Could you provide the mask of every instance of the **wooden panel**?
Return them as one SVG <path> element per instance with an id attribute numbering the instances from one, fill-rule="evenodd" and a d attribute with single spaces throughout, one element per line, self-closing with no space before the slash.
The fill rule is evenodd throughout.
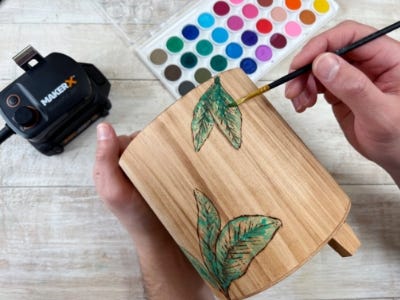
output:
<path id="1" fill-rule="evenodd" d="M 29 1 L 19 0 L 14 0 L 10 1 L 2 1 L 0 8 L 0 23 L 12 23 L 17 24 L 26 23 L 24 24 L 45 23 L 51 24 L 58 23 L 104 23 L 104 19 L 97 12 L 92 2 L 87 0 L 83 1 L 76 1 L 60 0 L 56 1 L 48 0 L 33 0 Z"/>
<path id="2" fill-rule="evenodd" d="M 104 3 L 109 2 L 113 5 L 113 1 L 96 0 L 73 1 L 67 0 L 59 0 L 55 1 L 49 0 L 33 0 L 29 1 L 19 0 L 14 0 L 10 1 L 2 1 L 0 12 L 0 23 L 29 24 L 58 24 L 62 23 L 71 24 L 91 24 L 96 23 L 103 24 L 109 20 L 105 18 L 95 3 Z M 170 0 L 166 1 L 155 1 L 159 3 L 152 4 L 152 17 L 140 18 L 140 23 L 145 22 L 152 25 L 161 23 L 163 19 L 168 17 L 172 6 L 181 7 L 189 2 L 189 0 Z M 128 13 L 117 7 L 114 11 L 119 11 L 119 15 L 124 17 L 120 19 L 114 18 L 115 21 L 122 21 L 128 24 L 135 25 L 139 23 L 139 20 L 135 21 L 135 16 L 134 12 Z M 111 5 L 103 5 L 112 12 Z M 114 1 L 116 6 L 122 2 Z M 135 0 L 130 2 L 135 4 Z"/>
<path id="3" fill-rule="evenodd" d="M 30 44 L 38 50 L 41 54 L 45 56 L 52 52 L 60 52 L 68 55 L 80 62 L 94 63 L 109 79 L 155 79 L 136 56 L 133 50 L 128 48 L 124 41 L 116 35 L 113 25 L 97 24 L 79 24 L 75 25 L 65 24 L 54 24 L 50 26 L 46 24 L 0 24 L 0 31 L 14 33 L 9 35 L 12 44 L 0 49 L 0 56 L 2 63 L 15 71 L 6 77 L 0 73 L 0 78 L 12 80 L 24 72 L 12 60 L 13 56 Z M 138 35 L 143 35 L 143 27 L 142 30 L 138 29 Z"/>
<path id="4" fill-rule="evenodd" d="M 131 240 L 114 216 L 106 209 L 98 198 L 93 188 L 0 188 L 0 299 L 14 300 L 53 299 L 86 299 L 90 300 L 109 299 L 144 299 L 138 260 Z"/>
<path id="5" fill-rule="evenodd" d="M 258 215 L 266 215 L 280 219 L 283 225 L 272 242 L 259 256 L 255 257 L 245 276 L 232 283 L 229 295 L 235 300 L 266 288 L 288 275 L 301 265 L 322 246 L 329 241 L 334 232 L 341 226 L 348 212 L 350 203 L 348 198 L 276 112 L 264 97 L 259 97 L 241 106 L 242 120 L 242 136 L 243 142 L 239 150 L 234 149 L 215 127 L 206 142 L 199 152 L 194 151 L 191 128 L 194 108 L 208 87 L 215 82 L 213 78 L 179 100 L 160 115 L 136 137 L 122 156 L 120 164 L 137 188 L 180 246 L 186 249 L 199 259 L 202 255 L 199 249 L 197 233 L 201 230 L 197 225 L 197 210 L 193 192 L 198 189 L 207 195 L 215 205 L 224 223 L 239 216 Z M 240 68 L 220 74 L 221 84 L 234 99 L 238 99 L 256 88 Z"/>

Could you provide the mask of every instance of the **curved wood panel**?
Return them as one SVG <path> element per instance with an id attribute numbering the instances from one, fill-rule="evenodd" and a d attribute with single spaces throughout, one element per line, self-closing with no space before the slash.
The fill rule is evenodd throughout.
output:
<path id="1" fill-rule="evenodd" d="M 229 221 L 242 216 L 262 215 L 279 219 L 282 225 L 265 248 L 253 259 L 244 275 L 231 283 L 228 296 L 234 299 L 241 299 L 264 290 L 287 276 L 303 264 L 323 246 L 328 243 L 344 223 L 350 207 L 350 200 L 343 191 L 266 99 L 260 96 L 240 106 L 242 117 L 242 146 L 236 151 L 217 128 L 213 129 L 208 139 L 199 152 L 194 151 L 191 128 L 194 108 L 201 96 L 214 81 L 210 80 L 194 90 L 171 106 L 146 127 L 127 148 L 120 161 L 121 166 L 179 245 L 201 262 L 203 258 L 199 243 L 198 226 L 198 209 L 193 191 L 198 190 L 208 197 L 219 214 L 222 229 Z M 235 100 L 257 88 L 239 68 L 224 73 L 220 76 L 222 85 Z M 224 297 L 220 290 L 214 289 L 218 296 Z"/>

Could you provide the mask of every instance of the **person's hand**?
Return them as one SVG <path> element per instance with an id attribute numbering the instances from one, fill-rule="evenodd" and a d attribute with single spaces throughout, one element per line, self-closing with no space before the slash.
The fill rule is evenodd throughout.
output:
<path id="1" fill-rule="evenodd" d="M 141 195 L 128 179 L 120 168 L 118 162 L 122 153 L 128 145 L 135 137 L 137 133 L 127 136 L 116 136 L 114 129 L 108 123 L 102 123 L 97 126 L 97 149 L 93 175 L 97 191 L 104 202 L 127 230 L 134 242 L 140 262 L 146 295 L 148 300 L 165 299 L 213 299 L 211 292 L 180 250 L 178 246 L 146 203 Z"/>
<path id="2" fill-rule="evenodd" d="M 332 105 L 333 111 L 345 135 L 354 148 L 367 158 L 377 163 L 389 172 L 400 187 L 400 43 L 386 36 L 380 38 L 350 52 L 342 58 L 330 52 L 352 43 L 376 31 L 374 28 L 354 22 L 346 21 L 314 38 L 308 43 L 294 59 L 291 65 L 291 70 L 295 70 L 313 61 L 312 73 L 295 79 L 288 83 L 286 87 L 286 97 L 291 99 L 297 112 L 302 112 L 316 103 L 318 93 L 323 93 L 328 103 Z"/>
<path id="3" fill-rule="evenodd" d="M 120 168 L 118 163 L 121 154 L 138 133 L 136 132 L 129 136 L 124 135 L 117 137 L 111 125 L 106 123 L 98 124 L 97 131 L 97 149 L 93 175 L 97 191 L 99 195 L 103 200 L 106 205 L 116 216 L 129 233 L 136 237 L 136 232 L 139 237 L 145 238 L 148 236 L 152 236 L 159 233 L 160 228 L 163 228 L 159 221 L 148 206 L 142 197 Z"/>

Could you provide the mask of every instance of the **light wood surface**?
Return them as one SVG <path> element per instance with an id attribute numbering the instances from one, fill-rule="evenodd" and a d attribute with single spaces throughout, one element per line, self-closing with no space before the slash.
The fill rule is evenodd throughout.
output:
<path id="1" fill-rule="evenodd" d="M 13 137 L 0 147 L 0 299 L 12 300 L 73 299 L 145 299 L 134 246 L 125 232 L 96 196 L 91 176 L 95 146 L 95 129 L 91 127 L 69 146 L 62 156 L 48 158 L 41 155 L 20 138 Z M 385 172 L 356 153 L 347 143 L 333 117 L 329 106 L 322 100 L 312 109 L 301 115 L 295 114 L 290 103 L 283 98 L 283 88 L 278 88 L 267 95 L 274 106 L 351 198 L 352 206 L 348 221 L 363 244 L 355 256 L 343 259 L 327 246 L 298 271 L 266 292 L 250 299 L 400 299 L 400 192 Z M 30 43 L 44 55 L 57 51 L 65 53 L 79 61 L 93 63 L 103 71 L 112 83 L 111 97 L 113 108 L 107 120 L 114 125 L 118 133 L 122 134 L 141 129 L 175 101 L 140 61 L 115 30 L 90 1 L 66 0 L 53 1 L 25 0 L 3 0 L 0 9 L 0 88 L 4 87 L 22 73 L 10 58 Z M 398 0 L 374 0 L 352 1 L 338 0 L 342 11 L 325 29 L 345 19 L 353 19 L 380 28 L 399 20 Z M 258 86 L 286 74 L 290 62 L 289 58 L 263 78 Z M 132 25 L 132 31 L 139 37 L 154 24 Z M 394 32 L 390 35 L 400 40 L 400 32 Z"/>

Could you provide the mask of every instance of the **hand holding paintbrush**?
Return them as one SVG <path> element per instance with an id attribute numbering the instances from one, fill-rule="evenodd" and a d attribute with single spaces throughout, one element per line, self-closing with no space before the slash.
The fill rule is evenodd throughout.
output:
<path id="1" fill-rule="evenodd" d="M 309 72 L 312 70 L 312 62 L 286 75 L 271 83 L 261 87 L 253 92 L 239 99 L 236 103 L 236 105 L 240 105 L 246 101 L 251 99 L 272 89 L 281 85 L 282 84 Z M 400 27 L 400 21 L 395 23 L 380 30 L 366 36 L 344 47 L 334 51 L 336 55 L 342 56 L 357 48 L 370 42 Z"/>
<path id="2" fill-rule="evenodd" d="M 291 80 L 286 87 L 286 97 L 292 100 L 297 111 L 301 112 L 316 103 L 318 93 L 323 93 L 328 103 L 332 105 L 333 112 L 347 139 L 357 151 L 367 158 L 375 162 L 386 170 L 400 187 L 400 42 L 389 37 L 385 36 L 347 53 L 346 59 L 332 53 L 344 44 L 351 44 L 355 40 L 361 40 L 377 31 L 373 28 L 355 22 L 347 21 L 321 34 L 310 41 L 294 59 L 291 65 L 291 69 L 298 69 L 313 60 L 312 73 L 308 72 Z M 398 22 L 384 30 L 392 30 L 400 26 Z"/>

